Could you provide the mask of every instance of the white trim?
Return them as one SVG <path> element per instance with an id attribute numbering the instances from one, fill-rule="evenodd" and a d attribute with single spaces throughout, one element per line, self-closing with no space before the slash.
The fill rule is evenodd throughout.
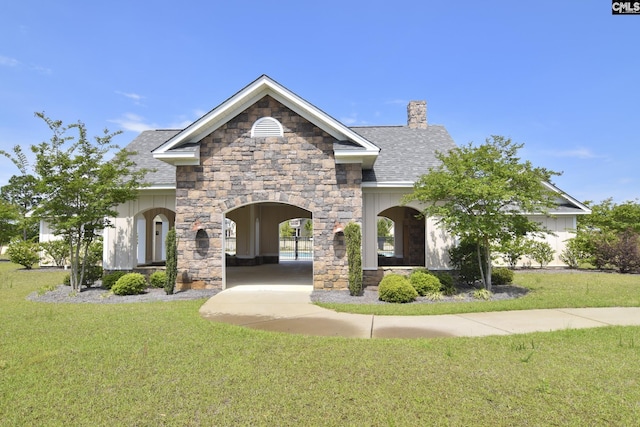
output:
<path id="1" fill-rule="evenodd" d="M 177 166 L 179 165 L 184 166 L 192 165 L 196 165 L 196 166 L 200 164 L 200 147 L 197 147 L 197 149 L 193 151 L 185 152 L 169 152 L 165 151 L 161 152 L 153 152 L 153 157 L 155 158 Z"/>
<path id="2" fill-rule="evenodd" d="M 404 189 L 409 188 L 413 188 L 415 183 L 412 181 L 383 181 L 379 182 L 362 182 L 361 187 L 364 188 L 400 188 Z"/>
<path id="3" fill-rule="evenodd" d="M 592 212 L 590 208 L 569 195 L 554 185 L 548 182 L 542 182 L 545 186 L 554 191 L 561 197 L 565 199 L 576 206 L 576 207 L 582 211 L 581 213 L 559 213 L 556 215 L 563 215 L 574 214 L 578 215 L 583 214 L 591 214 Z"/>
<path id="4" fill-rule="evenodd" d="M 138 191 L 147 191 L 166 190 L 176 190 L 176 186 L 174 185 L 161 185 L 151 184 L 151 185 L 144 187 L 138 188 Z"/>
<path id="5" fill-rule="evenodd" d="M 367 155 L 371 156 L 374 161 L 380 149 L 355 132 L 265 75 L 263 75 L 230 98 L 167 141 L 153 152 L 154 158 L 170 162 L 179 159 L 168 153 L 172 148 L 188 142 L 197 142 L 265 96 L 269 95 L 290 109 L 311 122 L 338 140 L 349 140 L 363 147 Z"/>
<path id="6" fill-rule="evenodd" d="M 353 164 L 358 163 L 362 164 L 363 169 L 372 169 L 376 159 L 378 155 L 378 152 L 374 152 L 370 150 L 334 150 L 334 155 L 336 164 Z"/>

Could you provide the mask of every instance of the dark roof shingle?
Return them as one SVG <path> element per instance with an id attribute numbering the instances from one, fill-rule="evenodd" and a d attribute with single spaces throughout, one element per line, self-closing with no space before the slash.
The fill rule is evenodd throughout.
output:
<path id="1" fill-rule="evenodd" d="M 156 186 L 176 186 L 176 171 L 174 166 L 163 161 L 155 159 L 152 154 L 152 151 L 177 134 L 181 130 L 151 130 L 144 131 L 124 148 L 137 153 L 130 157 L 140 169 L 144 168 L 154 170 L 147 173 L 143 181 L 148 184 Z"/>
<path id="2" fill-rule="evenodd" d="M 363 170 L 363 182 L 415 182 L 420 175 L 428 173 L 431 168 L 437 167 L 440 163 L 436 157 L 436 152 L 447 152 L 457 146 L 443 125 L 430 125 L 425 129 L 415 129 L 404 126 L 362 127 L 350 128 L 380 148 L 381 150 L 372 170 Z"/>

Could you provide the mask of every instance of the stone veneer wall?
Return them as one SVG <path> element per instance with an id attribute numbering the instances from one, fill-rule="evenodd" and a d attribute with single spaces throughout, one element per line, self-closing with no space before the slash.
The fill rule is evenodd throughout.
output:
<path id="1" fill-rule="evenodd" d="M 223 252 L 223 224 L 225 213 L 244 205 L 262 202 L 281 202 L 304 208 L 312 213 L 314 245 L 314 288 L 346 288 L 348 273 L 344 239 L 332 233 L 336 221 L 344 225 L 351 221 L 362 224 L 361 164 L 336 165 L 333 152 L 334 138 L 269 96 L 266 96 L 200 141 L 201 166 L 177 166 L 176 227 L 178 239 L 178 264 L 180 287 L 188 287 L 188 282 L 199 282 L 209 287 L 221 287 L 225 256 Z M 285 137 L 250 138 L 253 122 L 263 117 L 272 117 L 281 122 Z M 208 244 L 202 241 L 203 231 L 208 238 Z M 200 229 L 200 239 L 196 242 L 196 235 Z"/>

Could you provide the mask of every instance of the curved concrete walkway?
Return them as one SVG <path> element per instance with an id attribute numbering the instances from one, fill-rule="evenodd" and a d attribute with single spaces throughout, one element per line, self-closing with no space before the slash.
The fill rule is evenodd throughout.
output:
<path id="1" fill-rule="evenodd" d="M 618 325 L 640 325 L 640 307 L 618 308 L 576 308 L 476 313 L 423 316 L 383 316 L 340 313 L 319 307 L 310 302 L 311 286 L 287 285 L 242 285 L 222 291 L 208 300 L 200 309 L 200 314 L 207 319 L 263 330 L 319 336 L 336 336 L 360 338 L 421 338 L 502 335 Z"/>

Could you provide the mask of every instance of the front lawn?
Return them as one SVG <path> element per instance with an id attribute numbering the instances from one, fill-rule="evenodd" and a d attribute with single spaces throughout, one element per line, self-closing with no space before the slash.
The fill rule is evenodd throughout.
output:
<path id="1" fill-rule="evenodd" d="M 451 314 L 490 311 L 520 310 L 550 308 L 611 307 L 621 306 L 634 307 L 640 306 L 640 275 L 594 272 L 561 272 L 553 271 L 545 272 L 524 270 L 516 272 L 513 284 L 527 288 L 529 292 L 524 296 L 513 300 L 465 302 L 453 302 L 426 304 L 387 304 L 383 305 L 316 303 L 320 306 L 342 312 L 382 315 L 418 315 Z"/>
<path id="2" fill-rule="evenodd" d="M 28 293 L 61 281 L 62 273 L 17 271 L 14 265 L 0 262 L 0 426 L 227 426 L 250 425 L 308 426 L 519 425 L 635 425 L 640 417 L 640 327 L 614 327 L 509 336 L 399 340 L 309 337 L 266 332 L 210 322 L 197 315 L 203 300 L 129 304 L 51 304 L 26 301 Z M 537 289 L 549 289 L 557 285 L 543 275 L 526 279 Z M 580 287 L 582 294 L 599 294 L 593 283 L 589 291 Z"/>

